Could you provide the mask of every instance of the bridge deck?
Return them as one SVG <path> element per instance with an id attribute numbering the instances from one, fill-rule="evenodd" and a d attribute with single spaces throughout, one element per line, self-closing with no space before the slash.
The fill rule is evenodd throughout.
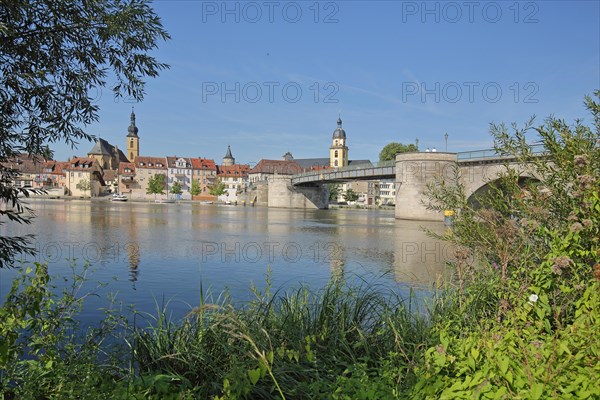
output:
<path id="1" fill-rule="evenodd" d="M 372 163 L 368 163 L 338 168 L 315 171 L 311 171 L 295 175 L 291 178 L 293 185 L 304 185 L 314 183 L 328 183 L 361 180 L 369 180 L 394 179 L 396 175 L 395 160 Z M 457 162 L 461 164 L 480 163 L 501 163 L 515 158 L 513 156 L 500 154 L 494 149 L 479 150 L 455 153 Z M 541 156 L 545 153 L 543 146 L 537 144 L 528 146 L 532 155 Z"/>

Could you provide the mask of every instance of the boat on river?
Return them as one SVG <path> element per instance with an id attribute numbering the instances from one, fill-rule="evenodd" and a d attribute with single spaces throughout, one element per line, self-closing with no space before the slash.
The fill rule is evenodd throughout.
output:
<path id="1" fill-rule="evenodd" d="M 177 201 L 174 199 L 157 199 L 156 198 L 155 203 L 163 204 L 174 203 Z"/>
<path id="2" fill-rule="evenodd" d="M 119 194 L 115 193 L 111 199 L 111 201 L 121 202 L 125 202 L 128 201 L 128 197 L 122 194 Z"/>

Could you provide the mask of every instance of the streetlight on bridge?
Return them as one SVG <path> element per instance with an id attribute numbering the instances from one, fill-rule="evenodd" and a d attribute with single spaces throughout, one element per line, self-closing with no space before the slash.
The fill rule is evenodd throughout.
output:
<path id="1" fill-rule="evenodd" d="M 448 152 L 448 136 L 449 136 L 447 132 L 446 132 L 444 136 L 445 138 L 445 152 Z"/>

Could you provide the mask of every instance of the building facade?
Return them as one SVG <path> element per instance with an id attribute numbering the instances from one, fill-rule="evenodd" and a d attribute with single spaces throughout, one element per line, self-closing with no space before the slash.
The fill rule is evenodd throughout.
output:
<path id="1" fill-rule="evenodd" d="M 191 158 L 192 170 L 192 179 L 196 184 L 200 193 L 196 195 L 192 195 L 192 199 L 196 200 L 213 201 L 217 199 L 217 197 L 210 194 L 210 190 L 217 176 L 217 167 L 214 161 L 215 160 L 203 158 Z"/>
<path id="2" fill-rule="evenodd" d="M 164 189 L 165 195 L 167 192 L 167 178 L 168 174 L 167 167 L 167 161 L 165 157 L 156 157 L 138 156 L 134 158 L 135 177 L 137 185 L 132 188 L 131 195 L 132 198 L 154 198 L 154 195 L 147 194 L 148 186 L 148 181 L 158 174 L 164 175 L 164 179 L 165 185 Z"/>
<path id="3" fill-rule="evenodd" d="M 168 191 L 170 195 L 172 193 L 173 185 L 178 182 L 182 192 L 179 196 L 183 199 L 191 199 L 191 188 L 193 172 L 192 167 L 191 158 L 172 156 L 167 158 L 167 166 L 168 170 L 167 181 Z"/>
<path id="4" fill-rule="evenodd" d="M 64 169 L 65 175 L 67 194 L 71 196 L 82 197 L 94 197 L 99 196 L 105 184 L 102 177 L 103 171 L 96 158 L 88 157 L 75 157 L 68 161 L 68 165 Z"/>
<path id="5" fill-rule="evenodd" d="M 218 180 L 225 185 L 225 193 L 219 197 L 219 200 L 227 202 L 237 202 L 240 194 L 245 191 L 249 183 L 249 175 L 250 167 L 246 164 L 238 164 L 227 166 L 223 165 L 218 168 Z"/>

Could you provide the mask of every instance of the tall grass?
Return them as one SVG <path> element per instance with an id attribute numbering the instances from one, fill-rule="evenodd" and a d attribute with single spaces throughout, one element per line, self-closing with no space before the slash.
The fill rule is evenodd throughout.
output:
<path id="1" fill-rule="evenodd" d="M 234 307 L 229 296 L 221 297 L 219 303 L 203 303 L 178 324 L 167 319 L 166 309 L 161 309 L 147 328 L 135 332 L 135 359 L 143 375 L 167 374 L 175 377 L 202 397 L 212 396 L 262 398 L 307 398 L 334 393 L 341 384 L 340 379 L 352 378 L 359 371 L 369 377 L 388 381 L 385 385 L 389 390 L 397 392 L 410 383 L 412 368 L 418 360 L 422 348 L 430 343 L 428 329 L 430 323 L 426 316 L 413 310 L 414 304 L 395 293 L 367 284 L 350 287 L 339 281 L 334 281 L 322 289 L 314 291 L 306 287 L 288 291 L 271 293 L 270 286 L 263 292 L 255 291 L 255 299 L 240 307 Z M 381 374 L 383 368 L 392 374 Z"/>

